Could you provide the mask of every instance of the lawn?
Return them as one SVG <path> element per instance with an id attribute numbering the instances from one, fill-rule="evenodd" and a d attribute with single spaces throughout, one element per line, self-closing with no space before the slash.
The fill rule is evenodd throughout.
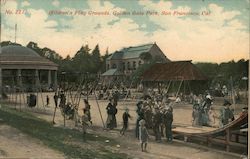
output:
<path id="1" fill-rule="evenodd" d="M 44 120 L 40 119 L 36 117 L 32 114 L 27 112 L 22 112 L 11 109 L 3 106 L 0 110 L 0 119 L 6 124 L 11 126 L 32 137 L 41 140 L 43 144 L 48 146 L 48 147 L 58 151 L 63 152 L 66 157 L 69 158 L 94 159 L 92 158 L 111 159 L 116 159 L 129 158 L 126 154 L 114 152 L 107 148 L 114 147 L 119 143 L 114 140 L 104 137 L 99 136 L 97 137 L 93 134 L 86 134 L 83 138 L 83 134 L 78 130 L 70 129 L 59 127 L 55 127 L 50 123 Z M 96 147 L 83 147 L 84 143 L 93 143 L 91 142 L 101 143 Z M 110 140 L 110 143 L 105 143 L 105 140 Z M 79 144 L 74 144 L 76 142 Z"/>

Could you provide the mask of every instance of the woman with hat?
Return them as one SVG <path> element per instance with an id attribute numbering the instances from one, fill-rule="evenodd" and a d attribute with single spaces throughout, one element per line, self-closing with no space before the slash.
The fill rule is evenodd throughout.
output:
<path id="1" fill-rule="evenodd" d="M 224 100 L 223 109 L 221 111 L 221 121 L 223 125 L 223 126 L 227 124 L 231 121 L 235 119 L 234 118 L 233 112 L 230 108 L 231 104 L 228 100 Z"/>
<path id="2" fill-rule="evenodd" d="M 115 116 L 117 113 L 117 109 L 114 104 L 114 100 L 112 98 L 108 100 L 110 101 L 106 108 L 108 116 L 107 119 L 107 128 L 112 129 L 116 127 L 116 116 Z"/>

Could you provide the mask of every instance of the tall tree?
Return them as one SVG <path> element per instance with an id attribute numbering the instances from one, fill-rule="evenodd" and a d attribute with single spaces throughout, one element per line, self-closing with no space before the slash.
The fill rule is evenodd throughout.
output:
<path id="1" fill-rule="evenodd" d="M 91 64 L 92 68 L 92 72 L 97 73 L 99 71 L 101 64 L 102 60 L 101 62 L 101 57 L 99 47 L 99 45 L 97 44 L 91 54 L 91 60 L 92 66 Z"/>
<path id="2" fill-rule="evenodd" d="M 84 45 L 86 46 L 83 46 L 79 49 L 75 55 L 72 60 L 73 67 L 75 72 L 89 72 L 90 60 L 89 60 L 91 56 L 90 56 L 89 52 L 90 50 L 88 46 L 89 45 Z"/>

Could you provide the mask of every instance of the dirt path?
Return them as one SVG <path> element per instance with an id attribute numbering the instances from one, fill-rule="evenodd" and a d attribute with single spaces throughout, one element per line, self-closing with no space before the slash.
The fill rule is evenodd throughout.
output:
<path id="1" fill-rule="evenodd" d="M 175 139 L 173 143 L 168 143 L 164 140 L 160 143 L 155 142 L 153 136 L 151 136 L 149 141 L 148 148 L 148 152 L 141 152 L 140 147 L 139 141 L 135 138 L 133 133 L 132 131 L 126 132 L 125 136 L 121 136 L 118 129 L 116 130 L 109 131 L 105 130 L 104 132 L 101 128 L 94 128 L 94 130 L 87 130 L 91 133 L 104 136 L 115 139 L 121 143 L 120 148 L 115 148 L 116 151 L 128 154 L 134 158 L 135 159 L 234 159 L 239 157 L 238 155 L 230 154 L 232 153 L 227 154 L 226 152 L 218 151 L 209 148 L 194 144 L 190 143 L 185 143 L 181 141 L 176 140 Z"/>
<path id="2" fill-rule="evenodd" d="M 218 151 L 190 143 L 184 143 L 181 141 L 176 140 L 171 144 L 165 142 L 165 140 L 161 143 L 155 143 L 152 136 L 149 142 L 148 151 L 147 153 L 141 152 L 139 142 L 134 136 L 134 133 L 133 133 L 135 125 L 134 125 L 136 118 L 135 105 L 136 101 L 127 103 L 123 102 L 118 107 L 118 112 L 117 116 L 118 128 L 117 130 L 107 131 L 103 131 L 102 127 L 102 123 L 99 112 L 97 106 L 96 101 L 90 99 L 91 111 L 92 119 L 94 127 L 88 130 L 89 132 L 97 135 L 104 136 L 115 139 L 121 143 L 118 147 L 111 147 L 112 151 L 126 153 L 134 158 L 143 159 L 212 159 L 232 159 L 239 158 L 239 155 Z M 29 108 L 24 108 L 23 111 L 28 111 L 34 113 L 38 117 L 46 120 L 51 122 L 54 108 L 54 103 L 52 103 L 52 95 L 50 92 L 51 103 L 45 112 L 43 107 L 31 109 Z M 187 108 L 178 108 L 174 110 L 175 114 L 174 122 L 188 124 L 191 120 L 191 109 Z M 120 136 L 119 131 L 121 127 L 122 120 L 122 114 L 126 106 L 128 107 L 133 118 L 130 122 L 129 132 L 124 136 Z M 106 109 L 107 101 L 99 101 L 100 108 L 105 123 L 106 120 Z M 56 126 L 63 127 L 63 118 L 58 108 L 56 115 Z M 16 143 L 30 145 L 27 136 L 24 141 L 10 141 Z M 74 122 L 66 120 L 66 126 L 73 128 L 74 126 Z M 79 110 L 80 116 L 82 113 L 83 104 L 81 99 Z M 9 152 L 1 148 L 3 144 L 0 144 L 0 154 L 2 149 L 4 151 Z M 39 153 L 36 155 L 38 156 L 42 154 L 38 147 Z M 27 149 L 20 151 L 29 151 Z M 105 143 L 97 143 L 100 144 L 106 144 Z M 44 147 L 41 149 L 45 149 Z M 32 152 L 25 152 L 28 153 Z M 8 143 L 8 141 L 5 142 Z"/>
<path id="3" fill-rule="evenodd" d="M 1 124 L 0 125 L 0 158 L 41 158 L 46 159 L 63 159 L 65 158 L 63 154 L 54 150 L 50 149 L 43 145 L 41 141 L 38 140 L 26 135 L 22 133 L 18 130 L 7 125 Z"/>

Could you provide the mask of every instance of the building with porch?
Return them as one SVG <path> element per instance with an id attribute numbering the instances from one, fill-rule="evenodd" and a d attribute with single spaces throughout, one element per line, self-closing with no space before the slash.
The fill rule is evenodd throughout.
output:
<path id="1" fill-rule="evenodd" d="M 116 51 L 112 54 L 106 59 L 106 72 L 103 73 L 102 76 L 114 76 L 118 75 L 129 76 L 133 72 L 141 65 L 153 59 L 157 62 L 162 63 L 170 62 L 170 61 L 161 50 L 156 43 L 149 43 L 151 44 L 147 44 L 136 46 L 124 48 L 119 51 Z"/>
<path id="2" fill-rule="evenodd" d="M 35 91 L 43 89 L 48 89 L 52 88 L 52 89 L 57 87 L 57 75 L 58 65 L 43 57 L 42 57 L 36 52 L 29 48 L 18 45 L 9 45 L 7 46 L 1 47 L 0 58 L 0 90 L 2 91 L 8 87 L 14 87 L 17 89 L 22 89 L 22 91 Z"/>

